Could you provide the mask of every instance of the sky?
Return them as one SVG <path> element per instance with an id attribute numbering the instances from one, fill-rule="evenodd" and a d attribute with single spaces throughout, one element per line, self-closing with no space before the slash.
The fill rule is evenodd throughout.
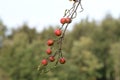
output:
<path id="1" fill-rule="evenodd" d="M 44 30 L 42 29 L 49 27 L 47 26 L 61 25 L 60 22 L 60 20 L 64 14 L 65 9 L 70 9 L 72 7 L 72 3 L 74 3 L 69 1 L 69 0 L 0 0 L 0 18 L 7 27 L 8 29 L 17 28 L 22 25 L 24 24 L 22 23 L 27 23 L 31 28 L 35 28 L 39 31 Z M 82 13 L 78 13 L 77 17 L 74 20 L 71 25 L 76 23 L 83 19 L 86 19 L 87 16 L 90 20 L 94 19 L 98 21 L 102 20 L 105 16 L 105 15 L 109 13 L 115 18 L 116 18 L 120 17 L 120 0 L 82 0 L 82 2 L 81 2 L 84 9 L 84 11 Z M 78 12 L 80 11 L 80 7 L 78 10 Z"/>

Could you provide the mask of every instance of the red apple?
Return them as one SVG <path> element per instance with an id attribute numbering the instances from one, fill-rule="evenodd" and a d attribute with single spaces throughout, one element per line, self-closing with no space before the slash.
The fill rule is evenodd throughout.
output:
<path id="1" fill-rule="evenodd" d="M 62 33 L 63 32 L 59 29 L 56 29 L 54 32 L 56 36 L 60 36 Z"/>
<path id="2" fill-rule="evenodd" d="M 49 46 L 52 46 L 54 44 L 54 40 L 50 39 L 47 41 L 47 45 Z"/>
<path id="3" fill-rule="evenodd" d="M 55 60 L 54 56 L 50 56 L 49 59 L 51 62 L 55 61 Z"/>
<path id="4" fill-rule="evenodd" d="M 65 58 L 60 58 L 59 61 L 62 65 L 63 64 L 66 62 Z"/>
<path id="5" fill-rule="evenodd" d="M 49 56 L 52 52 L 52 51 L 49 47 L 46 51 L 46 52 Z"/>
<path id="6" fill-rule="evenodd" d="M 42 65 L 46 66 L 48 63 L 47 59 L 44 59 L 41 61 Z"/>
<path id="7" fill-rule="evenodd" d="M 61 24 L 65 24 L 66 22 L 66 18 L 61 18 L 60 21 Z"/>
<path id="8" fill-rule="evenodd" d="M 64 18 L 66 19 L 66 23 L 71 23 L 72 19 L 71 21 L 71 18 L 67 17 L 68 18 Z"/>

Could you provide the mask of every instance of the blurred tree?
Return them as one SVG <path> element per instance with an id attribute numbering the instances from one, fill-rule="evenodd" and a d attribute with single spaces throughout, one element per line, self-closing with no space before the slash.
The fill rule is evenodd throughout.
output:
<path id="1" fill-rule="evenodd" d="M 120 48 L 120 42 L 117 42 L 112 44 L 111 43 L 110 54 L 112 58 L 112 62 L 113 62 L 111 66 L 113 66 L 114 76 L 115 76 L 114 80 L 120 80 L 120 61 L 119 63 L 120 59 L 119 56 L 120 58 L 120 50 L 119 52 Z M 113 74 L 112 75 L 113 77 Z"/>
<path id="2" fill-rule="evenodd" d="M 44 29 L 40 34 L 40 38 L 41 40 L 45 40 L 51 38 L 53 38 L 54 40 L 55 36 L 54 31 L 54 27 L 50 26 L 49 27 Z M 57 25 L 56 28 L 58 27 Z"/>
<path id="3" fill-rule="evenodd" d="M 103 65 L 99 62 L 99 58 L 98 60 L 97 57 L 93 54 L 91 50 L 90 50 L 92 46 L 90 46 L 94 44 L 92 39 L 88 37 L 82 37 L 77 41 L 75 41 L 72 49 L 72 53 L 71 56 L 73 60 L 72 61 L 77 68 L 75 69 L 79 69 L 75 71 L 79 71 L 80 76 L 79 77 L 78 75 L 79 79 L 84 80 L 89 80 L 93 79 L 91 80 L 96 80 L 96 77 L 100 77 L 100 74 L 96 71 L 99 70 L 102 66 Z"/>
<path id="4" fill-rule="evenodd" d="M 16 35 L 16 33 L 22 33 L 26 35 L 26 39 L 27 37 L 28 39 L 27 43 L 31 44 L 34 39 L 36 39 L 37 33 L 35 29 L 33 28 L 34 29 L 30 29 L 28 25 L 25 23 L 18 29 L 17 30 L 13 30 L 13 35 Z"/>
<path id="5" fill-rule="evenodd" d="M 111 17 L 113 16 L 107 15 L 106 17 L 99 26 L 99 27 L 96 28 L 96 32 L 95 30 L 93 36 L 92 34 L 92 39 L 93 39 L 95 44 L 94 44 L 92 49 L 94 53 L 104 65 L 103 69 L 102 67 L 100 71 L 100 72 L 102 75 L 103 77 L 99 80 L 112 80 L 111 73 L 112 75 L 112 71 L 111 68 L 112 70 L 111 61 L 111 55 L 109 53 L 110 48 L 110 44 L 112 44 L 114 42 L 118 41 L 120 38 L 118 35 L 120 35 L 119 25 L 119 21 L 114 19 L 114 18 Z"/>
<path id="6" fill-rule="evenodd" d="M 6 28 L 1 19 L 0 21 L 0 49 L 2 47 L 3 43 L 3 39 L 5 36 L 5 34 Z"/>
<path id="7" fill-rule="evenodd" d="M 0 35 L 6 36 L 5 35 L 6 27 L 3 23 L 1 19 L 0 22 Z"/>
<path id="8" fill-rule="evenodd" d="M 11 80 L 10 76 L 7 75 L 6 72 L 3 72 L 5 71 L 0 69 L 0 80 Z"/>
<path id="9" fill-rule="evenodd" d="M 12 80 L 27 80 L 25 79 L 34 80 L 39 80 L 37 79 L 41 76 L 35 76 L 40 74 L 38 73 L 37 72 L 37 67 L 39 63 L 40 59 L 40 56 L 41 58 L 45 50 L 44 49 L 44 43 L 42 41 L 36 40 L 38 41 L 33 41 L 31 44 L 27 43 L 27 41 L 28 39 L 26 34 L 22 32 L 18 32 L 20 33 L 16 33 L 13 38 L 12 41 L 5 40 L 4 43 L 8 44 L 6 45 L 5 45 L 1 52 L 2 52 L 0 59 L 0 65 L 2 69 L 4 69 L 7 73 L 9 75 L 12 77 Z M 13 42 L 12 43 L 12 44 L 9 43 Z"/>

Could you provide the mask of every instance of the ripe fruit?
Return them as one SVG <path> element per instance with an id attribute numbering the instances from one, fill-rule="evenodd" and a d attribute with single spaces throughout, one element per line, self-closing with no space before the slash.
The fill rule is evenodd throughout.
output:
<path id="1" fill-rule="evenodd" d="M 54 44 L 54 40 L 50 39 L 47 41 L 47 45 L 49 46 L 52 46 Z"/>
<path id="2" fill-rule="evenodd" d="M 60 29 L 56 29 L 54 32 L 56 36 L 60 36 L 62 32 Z"/>
<path id="3" fill-rule="evenodd" d="M 49 59 L 51 62 L 55 61 L 55 60 L 54 56 L 50 56 Z"/>
<path id="4" fill-rule="evenodd" d="M 49 47 L 46 51 L 46 52 L 49 56 L 52 52 L 52 51 Z"/>
<path id="5" fill-rule="evenodd" d="M 65 58 L 60 58 L 59 61 L 62 65 L 63 64 L 66 62 Z"/>
<path id="6" fill-rule="evenodd" d="M 42 65 L 46 66 L 48 63 L 49 62 L 45 59 L 44 59 L 41 61 Z"/>
<path id="7" fill-rule="evenodd" d="M 61 24 L 65 24 L 66 22 L 66 18 L 61 18 L 60 21 Z"/>
<path id="8" fill-rule="evenodd" d="M 71 23 L 71 18 L 67 18 L 69 17 L 65 18 L 66 19 L 66 23 Z"/>

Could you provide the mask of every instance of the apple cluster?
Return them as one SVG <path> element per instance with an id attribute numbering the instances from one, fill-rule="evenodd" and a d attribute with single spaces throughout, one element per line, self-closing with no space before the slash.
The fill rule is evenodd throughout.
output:
<path id="1" fill-rule="evenodd" d="M 61 47 L 63 38 L 64 37 L 65 29 L 62 33 L 62 29 L 60 28 L 56 29 L 54 32 L 55 36 L 59 37 L 56 39 L 58 40 L 51 39 L 47 40 L 47 46 L 49 46 L 46 51 L 46 52 L 49 57 L 45 59 L 44 58 L 41 62 L 41 64 L 45 66 L 48 65 L 48 62 L 54 62 L 55 60 L 56 55 L 58 54 L 59 58 L 55 61 L 58 62 L 61 64 L 64 64 L 66 61 L 64 57 L 62 55 L 62 51 Z M 60 19 L 60 22 L 62 25 L 71 23 L 72 19 L 71 21 L 71 18 L 67 17 L 66 18 L 64 17 Z M 57 51 L 53 53 L 52 48 L 56 42 L 58 42 L 56 43 L 60 46 L 59 47 Z"/>
<path id="2" fill-rule="evenodd" d="M 65 18 L 64 17 L 60 19 L 61 24 L 70 23 L 71 23 L 71 18 L 69 18 L 69 17 Z"/>
<path id="3" fill-rule="evenodd" d="M 72 7 L 70 8 L 72 9 L 69 9 L 65 10 L 65 12 L 64 16 L 60 19 L 61 27 L 54 30 L 53 32 L 56 38 L 57 39 L 49 39 L 46 41 L 48 48 L 47 46 L 46 53 L 48 56 L 47 58 L 42 59 L 41 64 L 42 66 L 46 66 L 51 62 L 55 62 L 55 67 L 58 63 L 63 64 L 65 64 L 66 63 L 66 59 L 63 57 L 62 46 L 65 34 L 66 31 L 68 26 L 76 16 L 77 14 L 78 5 L 79 7 L 80 5 L 82 10 L 80 12 L 84 11 L 83 10 L 82 6 L 81 5 L 81 0 L 73 0 L 74 2 Z M 43 68 L 40 66 L 38 66 L 38 69 Z"/>
<path id="4" fill-rule="evenodd" d="M 48 65 L 48 62 L 54 62 L 55 60 L 61 64 L 64 64 L 66 62 L 65 58 L 60 54 L 62 54 L 61 47 L 62 46 L 59 46 L 58 50 L 57 51 L 53 53 L 52 49 L 55 43 L 57 42 L 58 46 L 59 45 L 61 45 L 62 35 L 62 30 L 60 29 L 56 29 L 54 32 L 55 36 L 59 37 L 57 39 L 57 40 L 52 39 L 48 39 L 47 42 L 48 49 L 47 47 L 46 52 L 46 53 L 49 57 L 45 59 L 44 58 L 41 62 L 41 64 L 45 66 Z M 57 59 L 57 60 L 55 59 L 57 58 L 55 58 L 58 53 L 59 59 Z M 65 22 L 63 21 L 61 22 L 61 19 L 60 21 L 62 24 L 64 24 L 62 22 Z"/>

